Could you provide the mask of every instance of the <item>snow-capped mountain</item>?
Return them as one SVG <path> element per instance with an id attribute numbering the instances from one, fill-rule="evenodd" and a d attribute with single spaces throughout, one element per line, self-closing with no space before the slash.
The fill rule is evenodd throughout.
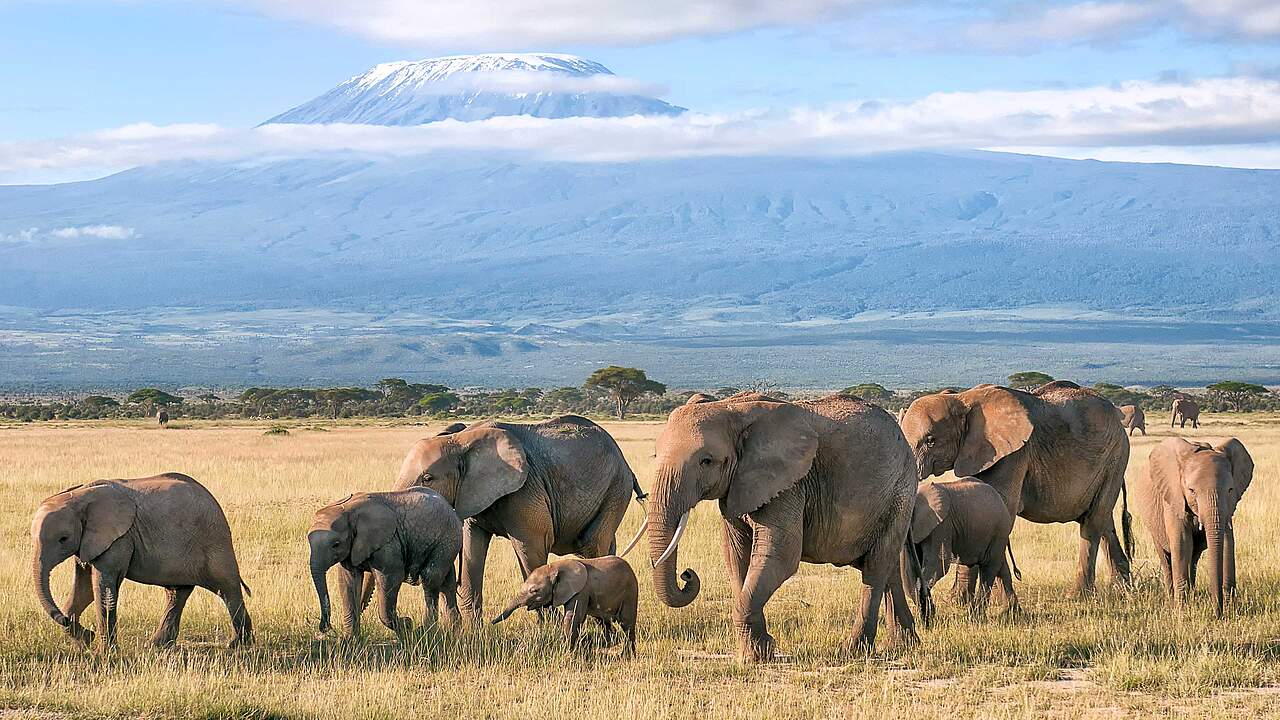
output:
<path id="1" fill-rule="evenodd" d="M 496 53 L 385 63 L 350 79 L 321 96 L 269 119 L 266 123 L 352 123 L 403 126 L 446 120 L 474 121 L 499 116 L 524 115 L 543 118 L 588 117 L 621 117 L 635 115 L 677 115 L 685 110 L 645 94 L 652 89 L 618 77 L 602 64 L 570 55 Z"/>

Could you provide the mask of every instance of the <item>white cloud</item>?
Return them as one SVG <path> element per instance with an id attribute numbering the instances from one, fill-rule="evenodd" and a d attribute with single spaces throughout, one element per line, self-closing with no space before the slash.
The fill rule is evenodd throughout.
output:
<path id="1" fill-rule="evenodd" d="M 83 225 L 85 226 L 59 228 L 49 232 L 52 236 L 63 239 L 73 239 L 85 237 L 114 240 L 123 240 L 135 237 L 136 233 L 134 228 L 111 225 Z"/>
<path id="2" fill-rule="evenodd" d="M 584 44 L 630 45 L 657 42 L 679 37 L 713 35 L 760 27 L 805 25 L 829 19 L 873 2 L 869 0 L 653 0 L 544 0 L 540 2 L 513 2 L 509 0 L 369 0 L 228 0 L 272 15 L 329 25 L 375 39 L 404 45 L 445 46 L 521 46 Z"/>
<path id="3" fill-rule="evenodd" d="M 1034 49 L 1047 44 L 1069 43 L 1083 40 L 1094 41 L 1114 41 L 1129 33 L 1135 25 L 1152 21 L 1160 17 L 1162 10 L 1159 3 L 1145 2 L 1088 2 L 1056 6 L 1024 6 L 1008 16 L 995 20 L 971 22 L 961 35 L 967 44 L 995 50 L 1018 51 Z"/>
<path id="4" fill-rule="evenodd" d="M 692 113 L 677 117 L 577 118 L 558 120 L 504 116 L 477 122 L 448 121 L 413 127 L 350 125 L 271 125 L 253 129 L 231 129 L 208 125 L 136 125 L 55 140 L 0 143 L 0 182 L 81 168 L 86 175 L 169 160 L 238 160 L 305 156 L 320 153 L 354 153 L 391 156 L 420 154 L 438 150 L 515 151 L 542 158 L 576 161 L 603 161 L 719 155 L 842 155 L 907 149 L 1007 147 L 1082 148 L 1239 145 L 1280 141 L 1280 80 L 1257 77 L 1230 77 L 1175 83 L 1138 81 L 1080 89 L 938 93 L 910 102 L 859 101 L 824 107 L 714 115 Z"/>
<path id="5" fill-rule="evenodd" d="M 1259 39 L 1280 37 L 1280 3 L 1275 0 L 1180 0 L 1180 4 L 1188 14 L 1191 20 L 1198 23 L 1208 23 L 1211 29 L 1230 34 Z"/>

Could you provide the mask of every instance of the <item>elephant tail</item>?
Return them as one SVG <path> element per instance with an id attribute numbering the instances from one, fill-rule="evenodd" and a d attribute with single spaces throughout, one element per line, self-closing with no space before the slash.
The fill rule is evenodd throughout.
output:
<path id="1" fill-rule="evenodd" d="M 239 579 L 239 584 L 243 589 L 245 593 L 248 597 L 252 597 L 252 592 L 249 586 L 245 583 L 243 579 Z"/>
<path id="2" fill-rule="evenodd" d="M 1122 482 L 1121 490 L 1122 506 L 1121 526 L 1124 551 L 1128 559 L 1132 560 L 1134 550 L 1132 532 L 1132 517 L 1127 506 L 1127 483 Z"/>
<path id="3" fill-rule="evenodd" d="M 649 495 L 643 491 L 643 490 L 633 472 L 631 475 L 632 489 L 638 503 L 642 504 L 648 499 Z"/>
<path id="4" fill-rule="evenodd" d="M 1023 580 L 1022 575 L 1017 565 L 1012 548 L 1012 544 L 1007 542 L 1006 548 L 1012 569 L 1012 573 L 1015 579 L 1020 582 Z"/>

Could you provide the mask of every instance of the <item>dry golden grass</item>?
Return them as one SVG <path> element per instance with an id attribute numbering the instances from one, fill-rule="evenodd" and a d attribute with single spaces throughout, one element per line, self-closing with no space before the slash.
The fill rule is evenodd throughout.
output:
<path id="1" fill-rule="evenodd" d="M 485 718 L 766 717 L 770 718 L 957 717 L 1269 716 L 1280 709 L 1280 552 L 1272 525 L 1280 502 L 1280 418 L 1255 416 L 1234 423 L 1218 415 L 1187 435 L 1238 435 L 1257 462 L 1256 478 L 1237 515 L 1241 597 L 1230 618 L 1214 621 L 1206 596 L 1184 610 L 1166 607 L 1145 529 L 1136 522 L 1138 586 L 1134 592 L 1107 591 L 1085 601 L 1069 599 L 1077 537 L 1075 526 L 1018 524 L 1013 537 L 1025 580 L 1018 588 L 1028 617 L 971 624 L 959 608 L 946 605 L 919 647 L 861 658 L 842 657 L 838 649 L 850 631 L 858 584 L 853 570 L 805 565 L 768 605 L 771 627 L 789 661 L 748 668 L 734 663 L 716 509 L 705 502 L 695 514 L 680 557 L 703 575 L 703 595 L 682 611 L 661 607 L 648 588 L 648 564 L 633 556 L 642 587 L 638 659 L 624 662 L 610 649 L 567 654 L 554 631 L 523 613 L 500 627 L 421 637 L 403 648 L 369 614 L 362 643 L 315 638 L 316 602 L 307 577 L 305 531 L 314 508 L 354 490 L 386 488 L 409 444 L 429 428 L 409 425 L 292 423 L 288 435 L 263 435 L 268 425 L 184 423 L 181 429 L 160 429 L 149 424 L 0 426 L 0 633 L 0 716 L 7 717 L 481 717 Z M 171 470 L 189 473 L 211 488 L 228 513 L 251 598 L 258 643 L 252 650 L 226 651 L 229 628 L 221 603 L 202 590 L 191 597 L 177 650 L 157 653 L 145 645 L 163 604 L 160 589 L 127 583 L 122 600 L 119 652 L 76 650 L 39 608 L 29 580 L 29 518 L 43 496 L 94 478 L 142 476 Z M 649 482 L 657 423 L 609 424 L 643 484 Z M 486 595 L 491 608 L 516 587 L 516 569 L 506 542 L 494 542 Z M 1135 437 L 1130 473 L 1144 472 L 1149 448 L 1170 430 L 1151 416 L 1152 438 Z M 421 596 L 407 591 L 401 601 L 406 615 L 420 613 Z M 633 507 L 619 535 L 629 536 L 641 519 Z M 66 565 L 55 575 L 59 598 L 71 575 Z"/>

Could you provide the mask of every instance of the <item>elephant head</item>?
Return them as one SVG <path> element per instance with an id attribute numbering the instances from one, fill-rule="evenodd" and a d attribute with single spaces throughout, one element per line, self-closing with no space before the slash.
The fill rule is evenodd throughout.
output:
<path id="1" fill-rule="evenodd" d="M 380 502 L 372 501 L 367 495 L 350 496 L 317 511 L 308 534 L 310 550 L 310 568 L 321 611 L 319 628 L 322 633 L 330 629 L 330 602 L 326 574 L 333 565 L 340 563 L 350 569 L 361 569 L 375 552 L 392 539 L 400 520 L 395 510 Z"/>
<path id="2" fill-rule="evenodd" d="M 1166 501 L 1172 508 L 1185 508 L 1195 515 L 1204 528 L 1209 565 L 1209 581 L 1214 593 L 1216 612 L 1221 617 L 1224 601 L 1223 564 L 1229 558 L 1234 558 L 1233 533 L 1229 532 L 1237 503 L 1251 482 L 1254 468 L 1252 458 L 1239 440 L 1232 438 L 1215 444 L 1183 441 L 1176 443 L 1175 455 L 1181 482 L 1165 482 Z"/>
<path id="3" fill-rule="evenodd" d="M 804 477 L 811 470 L 819 442 L 808 412 L 798 406 L 756 394 L 744 394 L 718 401 L 683 405 L 672 412 L 657 442 L 655 480 L 650 496 L 648 528 L 650 558 L 655 570 L 653 576 L 655 591 L 662 602 L 671 607 L 683 607 L 696 599 L 701 583 L 695 571 L 686 568 L 680 576 L 686 585 L 681 589 L 676 582 L 677 547 L 688 521 L 689 513 L 700 500 L 719 500 L 724 517 L 739 517 L 754 511 Z"/>
<path id="4" fill-rule="evenodd" d="M 532 571 L 519 591 L 502 611 L 490 621 L 495 625 L 505 620 L 516 610 L 522 607 L 532 610 L 563 606 L 576 595 L 584 590 L 588 581 L 588 574 L 584 563 L 572 560 L 566 560 L 540 567 Z"/>
<path id="5" fill-rule="evenodd" d="M 988 469 L 999 460 L 1023 447 L 1032 436 L 1033 426 L 1027 403 L 1027 395 L 1000 386 L 984 385 L 959 393 L 942 393 L 920 397 L 911 404 L 901 422 L 902 430 L 915 455 L 920 479 L 942 474 L 951 469 L 959 477 L 976 475 Z"/>
<path id="6" fill-rule="evenodd" d="M 50 576 L 52 569 L 74 555 L 83 563 L 90 563 L 101 555 L 133 526 L 137 511 L 136 503 L 119 484 L 108 481 L 73 487 L 43 500 L 33 519 L 31 529 L 33 544 L 32 572 L 41 605 L 54 621 L 64 627 L 71 627 L 72 622 L 56 605 L 50 591 Z"/>
<path id="7" fill-rule="evenodd" d="M 507 430 L 491 426 L 479 426 L 458 430 L 419 440 L 410 451 L 403 462 L 396 485 L 397 490 L 418 485 L 437 491 L 455 508 L 458 516 L 465 519 L 482 512 L 500 498 L 517 490 L 524 485 L 527 474 L 526 458 L 517 438 Z"/>

